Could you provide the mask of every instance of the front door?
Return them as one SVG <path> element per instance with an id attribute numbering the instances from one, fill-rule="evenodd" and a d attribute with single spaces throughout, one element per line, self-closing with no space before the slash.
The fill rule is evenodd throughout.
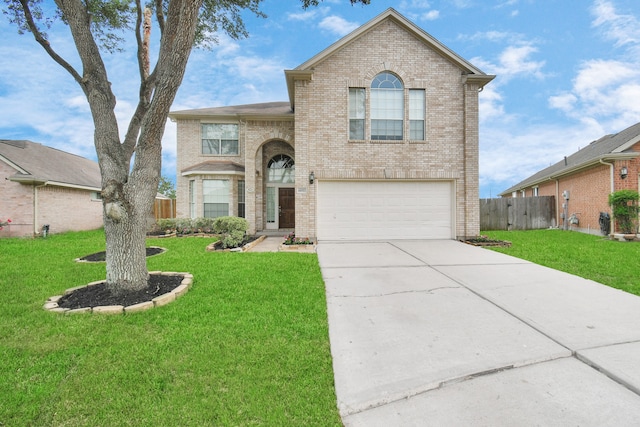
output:
<path id="1" fill-rule="evenodd" d="M 278 196 L 279 228 L 295 228 L 295 188 L 279 188 L 278 192 Z"/>

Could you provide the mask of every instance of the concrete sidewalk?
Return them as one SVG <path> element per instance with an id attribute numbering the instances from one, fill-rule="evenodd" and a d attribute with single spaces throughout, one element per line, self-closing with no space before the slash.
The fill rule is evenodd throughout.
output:
<path id="1" fill-rule="evenodd" d="M 640 298 L 593 282 L 491 251 L 451 241 L 320 242 L 317 250 L 326 286 L 331 346 L 339 411 L 346 426 L 484 426 L 569 425 L 592 426 L 627 426 L 640 424 Z"/>

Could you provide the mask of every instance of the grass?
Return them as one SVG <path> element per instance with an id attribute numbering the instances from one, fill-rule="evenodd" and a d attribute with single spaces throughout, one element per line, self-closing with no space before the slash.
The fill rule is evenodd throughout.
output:
<path id="1" fill-rule="evenodd" d="M 148 245 L 168 248 L 165 254 L 148 258 L 149 270 L 182 271 L 194 273 L 194 285 L 188 293 L 171 304 L 142 313 L 112 316 L 86 315 L 64 316 L 41 309 L 47 297 L 59 294 L 65 289 L 105 278 L 105 264 L 74 263 L 73 259 L 104 250 L 103 231 L 51 235 L 46 239 L 0 239 L 0 289 L 3 302 L 0 319 L 0 426 L 84 426 L 327 425 L 341 425 L 336 404 L 328 336 L 324 286 L 315 254 L 265 253 L 207 253 L 204 248 L 211 241 L 201 238 L 149 239 Z"/>
<path id="2" fill-rule="evenodd" d="M 506 240 L 513 242 L 511 247 L 492 247 L 491 249 L 598 282 L 640 296 L 640 271 L 638 267 L 638 261 L 640 257 L 640 242 L 621 242 L 603 237 L 576 232 L 556 230 L 532 230 L 530 231 L 485 231 L 481 233 L 493 239 Z"/>

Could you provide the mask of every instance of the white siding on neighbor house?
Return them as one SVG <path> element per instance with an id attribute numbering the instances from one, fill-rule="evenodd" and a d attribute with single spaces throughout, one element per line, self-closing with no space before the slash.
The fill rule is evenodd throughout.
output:
<path id="1" fill-rule="evenodd" d="M 454 239 L 453 212 L 453 190 L 451 181 L 317 181 L 318 207 L 318 240 L 365 240 L 388 239 Z"/>

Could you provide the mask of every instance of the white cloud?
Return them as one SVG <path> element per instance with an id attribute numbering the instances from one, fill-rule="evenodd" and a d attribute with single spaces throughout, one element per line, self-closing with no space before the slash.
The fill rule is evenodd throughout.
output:
<path id="1" fill-rule="evenodd" d="M 600 27 L 604 32 L 605 37 L 615 41 L 616 46 L 620 47 L 625 45 L 632 44 L 637 45 L 640 41 L 640 23 L 637 17 L 630 15 L 618 14 L 612 2 L 604 0 L 597 0 L 592 8 L 592 14 L 596 17 L 592 23 L 593 27 Z"/>
<path id="2" fill-rule="evenodd" d="M 343 36 L 349 33 L 358 28 L 360 24 L 356 22 L 350 22 L 338 16 L 327 16 L 320 22 L 318 26 L 322 29 L 336 34 L 339 36 Z"/>
<path id="3" fill-rule="evenodd" d="M 567 116 L 583 122 L 599 121 L 609 131 L 621 130 L 638 121 L 640 117 L 640 104 L 637 100 L 640 95 L 640 84 L 636 79 L 637 71 L 640 66 L 640 22 L 635 16 L 618 14 L 613 4 L 609 1 L 595 1 L 592 11 L 594 18 L 592 25 L 601 28 L 606 39 L 614 41 L 615 46 L 623 49 L 618 59 L 599 58 L 583 61 L 579 68 L 570 91 L 551 96 L 549 100 L 549 105 L 564 112 Z"/>
<path id="4" fill-rule="evenodd" d="M 489 85 L 485 86 L 479 97 L 479 102 L 480 122 L 485 122 L 494 119 L 499 119 L 505 120 L 507 117 L 505 113 L 503 105 L 502 106 L 503 99 L 502 95 L 497 91 L 495 86 L 490 83 Z"/>
<path id="5" fill-rule="evenodd" d="M 532 43 L 518 43 L 520 44 L 507 46 L 498 56 L 497 62 L 493 62 L 487 61 L 481 58 L 475 58 L 472 63 L 477 64 L 486 72 L 499 75 L 503 82 L 517 77 L 522 78 L 531 77 L 542 79 L 545 75 L 542 70 L 545 65 L 545 61 L 535 61 L 530 58 L 539 51 Z M 491 34 L 488 36 L 498 38 L 504 37 L 500 34 Z"/>
<path id="6" fill-rule="evenodd" d="M 572 111 L 576 102 L 578 100 L 576 96 L 570 93 L 565 93 L 549 97 L 549 104 L 551 108 L 558 109 L 566 113 L 568 113 Z"/>
<path id="7" fill-rule="evenodd" d="M 430 10 L 430 11 L 422 15 L 422 18 L 425 20 L 432 21 L 438 19 L 440 15 L 440 12 L 437 10 Z"/>
<path id="8" fill-rule="evenodd" d="M 572 126 L 549 125 L 525 126 L 515 124 L 504 126 L 488 125 L 482 127 L 483 141 L 480 148 L 481 186 L 486 189 L 490 188 L 492 198 L 502 191 L 542 169 L 558 162 L 565 156 L 571 154 L 589 142 L 603 135 L 603 129 L 596 123 L 591 122 Z M 489 197 L 488 193 L 481 197 Z"/>
<path id="9" fill-rule="evenodd" d="M 288 20 L 297 21 L 309 21 L 314 19 L 318 16 L 327 13 L 329 9 L 327 8 L 319 8 L 315 9 L 308 9 L 301 12 L 295 13 L 288 13 L 286 16 Z"/>

